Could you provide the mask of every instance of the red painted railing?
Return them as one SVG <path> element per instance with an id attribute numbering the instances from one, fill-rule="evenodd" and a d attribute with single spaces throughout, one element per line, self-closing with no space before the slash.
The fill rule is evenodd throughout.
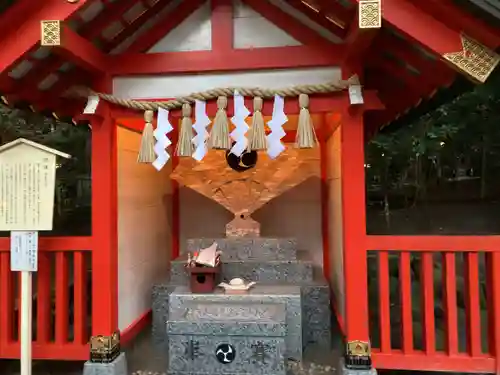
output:
<path id="1" fill-rule="evenodd" d="M 367 236 L 368 253 L 370 324 L 370 333 L 373 349 L 373 360 L 376 368 L 434 371 L 483 372 L 497 373 L 499 366 L 500 334 L 500 236 Z"/>
<path id="2" fill-rule="evenodd" d="M 55 359 L 82 360 L 88 358 L 88 342 L 91 330 L 91 302 L 89 285 L 91 265 L 91 237 L 42 237 L 39 241 L 39 263 L 38 270 L 33 279 L 33 358 L 38 359 Z M 10 271 L 10 238 L 0 238 L 0 358 L 19 358 L 19 353 L 20 273 Z"/>

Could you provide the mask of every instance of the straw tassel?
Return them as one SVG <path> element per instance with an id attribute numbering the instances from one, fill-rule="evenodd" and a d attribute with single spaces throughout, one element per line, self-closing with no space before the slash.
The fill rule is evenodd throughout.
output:
<path id="1" fill-rule="evenodd" d="M 231 148 L 231 145 L 229 133 L 229 127 L 227 115 L 226 111 L 227 105 L 227 98 L 224 96 L 219 96 L 217 100 L 217 104 L 218 108 L 213 124 L 210 134 L 209 140 L 208 144 L 210 149 L 225 149 L 227 150 Z"/>
<path id="2" fill-rule="evenodd" d="M 193 139 L 193 134 L 192 111 L 191 105 L 186 103 L 182 105 L 182 114 L 181 127 L 178 141 L 176 149 L 176 155 L 182 157 L 188 157 L 192 156 L 194 150 Z"/>
<path id="3" fill-rule="evenodd" d="M 264 119 L 262 114 L 263 100 L 261 97 L 255 97 L 253 101 L 254 113 L 253 112 L 251 127 L 249 131 L 249 139 L 248 150 L 265 150 L 267 147 L 266 137 L 265 130 L 265 124 Z"/>
<path id="4" fill-rule="evenodd" d="M 299 97 L 300 112 L 298 122 L 296 139 L 295 146 L 299 148 L 314 148 L 318 142 L 314 127 L 310 113 L 308 108 L 309 106 L 309 96 L 305 94 L 300 94 Z"/>
<path id="5" fill-rule="evenodd" d="M 152 110 L 145 110 L 144 115 L 145 125 L 143 130 L 139 152 L 137 161 L 140 163 L 152 163 L 156 159 L 156 155 L 154 151 L 155 138 L 154 137 L 153 121 L 154 113 Z"/>

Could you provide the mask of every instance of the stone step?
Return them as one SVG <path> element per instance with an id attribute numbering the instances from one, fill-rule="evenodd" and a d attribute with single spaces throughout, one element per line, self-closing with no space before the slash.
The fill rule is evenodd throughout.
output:
<path id="1" fill-rule="evenodd" d="M 233 278 L 239 277 L 249 281 L 253 281 L 267 283 L 286 282 L 291 283 L 298 283 L 313 280 L 313 262 L 307 259 L 307 254 L 300 252 L 297 260 L 265 260 L 259 259 L 235 260 L 226 260 L 222 261 L 221 273 L 221 280 L 229 281 Z M 188 272 L 185 266 L 186 262 L 186 256 L 184 255 L 171 262 L 171 282 L 178 285 L 188 285 L 189 281 L 188 277 Z"/>
<path id="2" fill-rule="evenodd" d="M 212 294 L 194 294 L 189 291 L 188 287 L 183 286 L 177 287 L 174 290 L 169 296 L 169 316 L 179 316 L 179 311 L 185 311 L 185 306 L 191 304 L 212 304 L 216 303 L 222 306 L 227 306 L 231 304 L 252 304 L 256 306 L 264 304 L 284 304 L 286 307 L 286 320 L 287 330 L 285 339 L 286 347 L 286 358 L 292 358 L 296 360 L 302 360 L 303 345 L 302 336 L 302 315 L 301 292 L 300 287 L 294 286 L 278 286 L 256 285 L 247 294 L 226 294 L 221 290 L 217 290 Z"/>
<path id="3" fill-rule="evenodd" d="M 284 304 L 264 304 L 224 302 L 203 302 L 199 303 L 186 303 L 179 309 L 173 309 L 167 322 L 167 335 L 198 335 L 221 336 L 246 336 L 269 337 L 281 337 L 286 335 L 286 308 Z"/>
<path id="4" fill-rule="evenodd" d="M 189 239 L 183 253 L 189 252 L 193 253 L 202 248 L 206 248 L 213 244 L 213 242 L 217 242 L 219 249 L 223 251 L 221 258 L 223 260 L 239 260 L 258 259 L 281 260 L 297 260 L 297 240 L 290 238 L 260 238 L 223 238 L 209 239 L 205 238 Z"/>

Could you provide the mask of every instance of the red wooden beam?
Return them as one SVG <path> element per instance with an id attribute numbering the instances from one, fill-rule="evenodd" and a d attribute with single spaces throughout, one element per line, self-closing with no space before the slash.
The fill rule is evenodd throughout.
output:
<path id="1" fill-rule="evenodd" d="M 174 52 L 142 54 L 123 54 L 116 56 L 110 56 L 110 63 L 107 72 L 112 75 L 141 75 L 187 73 L 217 72 L 265 69 L 276 69 L 314 67 L 338 66 L 342 60 L 345 48 L 341 45 L 332 45 L 325 47 L 294 46 L 288 47 L 276 47 L 253 49 L 240 49 L 222 52 L 204 51 Z"/>
<path id="2" fill-rule="evenodd" d="M 136 0 L 124 0 L 107 5 L 105 10 L 98 14 L 95 18 L 88 22 L 78 29 L 78 34 L 90 41 L 101 34 L 104 29 L 111 23 L 121 18 L 124 12 L 128 10 L 132 5 L 136 4 Z M 26 92 L 30 92 L 38 90 L 38 84 L 44 80 L 48 75 L 59 69 L 65 62 L 58 54 L 52 54 L 40 61 L 34 60 L 38 63 L 21 78 L 17 82 L 17 87 L 23 87 L 22 92 L 18 95 L 22 97 Z"/>
<path id="3" fill-rule="evenodd" d="M 333 16 L 337 20 L 339 20 L 346 25 L 351 21 L 355 14 L 354 7 L 349 8 L 344 6 L 338 1 L 324 0 L 316 0 L 315 3 L 319 6 L 319 10 L 326 16 Z"/>
<path id="4" fill-rule="evenodd" d="M 420 92 L 426 92 L 434 90 L 437 86 L 437 82 L 434 82 L 429 79 L 434 74 L 429 74 L 413 72 L 403 65 L 405 61 L 395 61 L 394 56 L 390 57 L 385 55 L 383 56 L 377 56 L 369 62 L 368 66 L 372 66 L 382 71 L 385 76 L 391 76 L 403 82 L 411 91 Z"/>
<path id="5" fill-rule="evenodd" d="M 128 39 L 134 34 L 151 19 L 156 15 L 164 10 L 168 6 L 170 5 L 171 1 L 157 1 L 152 7 L 148 9 L 130 24 L 126 24 L 125 28 L 120 32 L 111 40 L 107 41 L 103 44 L 102 49 L 107 52 L 110 52 Z M 169 12 L 169 15 L 175 14 L 175 8 L 173 12 Z"/>
<path id="6" fill-rule="evenodd" d="M 72 30 L 67 25 L 63 25 L 61 30 L 62 36 L 62 45 L 54 48 L 54 52 L 69 60 L 78 66 L 95 73 L 101 73 L 106 71 L 107 63 L 108 60 L 106 55 L 98 49 L 89 41 Z"/>
<path id="7" fill-rule="evenodd" d="M 455 71 L 448 66 L 440 59 L 432 59 L 425 55 L 423 51 L 420 51 L 414 46 L 400 38 L 392 34 L 382 31 L 376 41 L 376 46 L 379 51 L 390 51 L 390 53 L 399 59 L 405 61 L 420 72 L 427 75 L 428 80 L 437 84 L 446 81 L 453 79 L 456 75 Z"/>
<path id="8" fill-rule="evenodd" d="M 416 4 L 425 11 L 431 14 L 436 18 L 441 20 L 445 20 L 446 24 L 458 32 L 462 31 L 484 45 L 493 50 L 497 49 L 500 45 L 500 27 L 494 28 L 482 20 L 461 9 L 451 0 L 427 0 L 414 3 Z"/>
<path id="9" fill-rule="evenodd" d="M 439 352 L 431 356 L 423 351 L 415 351 L 411 353 L 404 353 L 400 350 L 393 350 L 389 353 L 381 353 L 379 350 L 373 349 L 372 354 L 374 368 L 387 369 L 402 369 L 410 371 L 431 371 L 458 372 L 466 370 L 476 373 L 495 373 L 495 369 L 496 362 L 495 358 L 487 356 L 476 357 L 472 357 L 466 354 L 449 355 L 444 352 Z M 475 238 L 473 235 L 469 237 Z M 446 238 L 446 236 L 441 237 Z"/>
<path id="10" fill-rule="evenodd" d="M 319 34 L 310 28 L 294 18 L 276 6 L 266 1 L 258 0 L 243 0 L 243 2 L 270 22 L 304 45 L 315 46 L 325 44 L 331 44 Z"/>
<path id="11" fill-rule="evenodd" d="M 102 51 L 106 53 L 111 51 L 131 36 L 150 19 L 159 12 L 161 12 L 169 3 L 162 2 L 160 1 L 146 11 L 136 19 L 114 38 L 102 46 Z M 80 72 L 76 75 L 74 71 L 68 71 L 70 72 L 59 73 L 60 80 L 51 88 L 48 90 L 50 97 L 59 97 L 68 89 L 72 86 L 84 85 L 91 80 L 90 76 L 84 72 Z M 106 55 L 106 59 L 109 59 L 108 55 Z M 82 35 L 86 37 L 87 33 Z M 120 18 L 124 15 L 121 13 Z"/>
<path id="12" fill-rule="evenodd" d="M 384 20 L 408 36 L 426 47 L 439 56 L 449 53 L 462 51 L 462 47 L 460 33 L 452 29 L 444 23 L 439 21 L 416 6 L 409 0 L 383 0 L 383 16 Z"/>
<path id="13" fill-rule="evenodd" d="M 175 17 L 169 12 L 164 19 L 159 20 L 152 28 L 142 35 L 137 38 L 126 50 L 126 53 L 141 53 L 150 49 L 160 40 L 179 25 L 191 14 L 202 5 L 206 2 L 203 0 L 191 0 L 180 3 L 174 10 Z M 133 25 L 135 27 L 134 22 Z"/>
<path id="14" fill-rule="evenodd" d="M 43 2 L 33 2 L 29 0 L 22 0 L 15 2 L 3 12 L 0 16 L 0 35 L 5 35 L 10 32 L 14 29 L 26 19 L 31 17 L 35 12 L 39 11 L 43 4 Z"/>
<path id="15" fill-rule="evenodd" d="M 363 72 L 364 58 L 368 51 L 372 45 L 374 40 L 379 33 L 380 29 L 371 28 L 369 29 L 360 29 L 359 26 L 358 17 L 354 17 L 351 21 L 345 41 L 347 51 L 342 66 L 342 76 L 345 80 L 355 74 L 362 79 Z"/>
<path id="16" fill-rule="evenodd" d="M 331 32 L 337 36 L 342 39 L 345 37 L 347 30 L 346 26 L 348 22 L 349 18 L 346 16 L 341 16 L 335 23 L 328 20 L 326 17 L 329 14 L 322 8 L 317 9 L 309 5 L 305 4 L 302 0 L 287 0 L 287 3 L 294 7 L 298 11 L 302 13 L 308 18 L 327 30 Z"/>
<path id="17" fill-rule="evenodd" d="M 383 71 L 371 68 L 368 72 L 367 77 L 367 83 L 372 87 L 378 88 L 380 98 L 385 105 L 386 109 L 370 116 L 371 121 L 370 126 L 377 129 L 393 120 L 413 107 L 431 93 L 413 90 L 401 81 Z"/>
<path id="18" fill-rule="evenodd" d="M 111 51 L 133 35 L 138 30 L 148 21 L 171 3 L 159 1 L 152 7 L 147 10 L 111 40 L 105 43 L 102 47 L 102 51 L 109 53 Z M 90 77 L 75 75 L 74 72 L 67 72 L 65 73 L 60 73 L 60 82 L 49 90 L 50 95 L 57 97 L 59 96 L 72 86 L 84 85 L 89 81 Z M 135 42 L 141 42 L 140 38 Z M 145 35 L 149 35 L 148 31 Z"/>
<path id="19" fill-rule="evenodd" d="M 0 73 L 7 71 L 23 56 L 32 50 L 40 40 L 40 20 L 65 20 L 75 12 L 85 5 L 90 0 L 81 0 L 76 3 L 70 3 L 66 1 L 52 0 L 43 1 L 43 6 L 30 17 L 24 19 L 24 22 L 20 23 L 16 28 L 6 35 L 4 35 L 0 44 Z"/>
<path id="20" fill-rule="evenodd" d="M 233 49 L 233 36 L 234 32 L 233 27 L 233 0 L 211 0 L 210 4 L 211 6 L 211 41 L 212 51 L 227 51 Z"/>
<path id="21" fill-rule="evenodd" d="M 91 41 L 95 38 L 100 37 L 101 33 L 110 25 L 115 22 L 120 21 L 125 13 L 133 6 L 137 4 L 137 0 L 122 0 L 106 4 L 105 9 L 98 14 L 94 19 L 82 25 L 82 27 L 78 29 L 78 33 Z"/>

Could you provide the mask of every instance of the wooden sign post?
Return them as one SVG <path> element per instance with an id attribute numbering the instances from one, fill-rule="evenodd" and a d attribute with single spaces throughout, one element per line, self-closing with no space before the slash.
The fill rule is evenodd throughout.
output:
<path id="1" fill-rule="evenodd" d="M 21 138 L 0 147 L 0 231 L 11 231 L 11 271 L 21 271 L 21 302 L 20 337 L 21 351 L 20 355 L 21 363 L 21 375 L 31 375 L 32 319 L 32 273 L 37 271 L 38 257 L 38 231 L 47 231 L 52 230 L 55 189 L 56 157 L 70 158 L 70 155 Z"/>

